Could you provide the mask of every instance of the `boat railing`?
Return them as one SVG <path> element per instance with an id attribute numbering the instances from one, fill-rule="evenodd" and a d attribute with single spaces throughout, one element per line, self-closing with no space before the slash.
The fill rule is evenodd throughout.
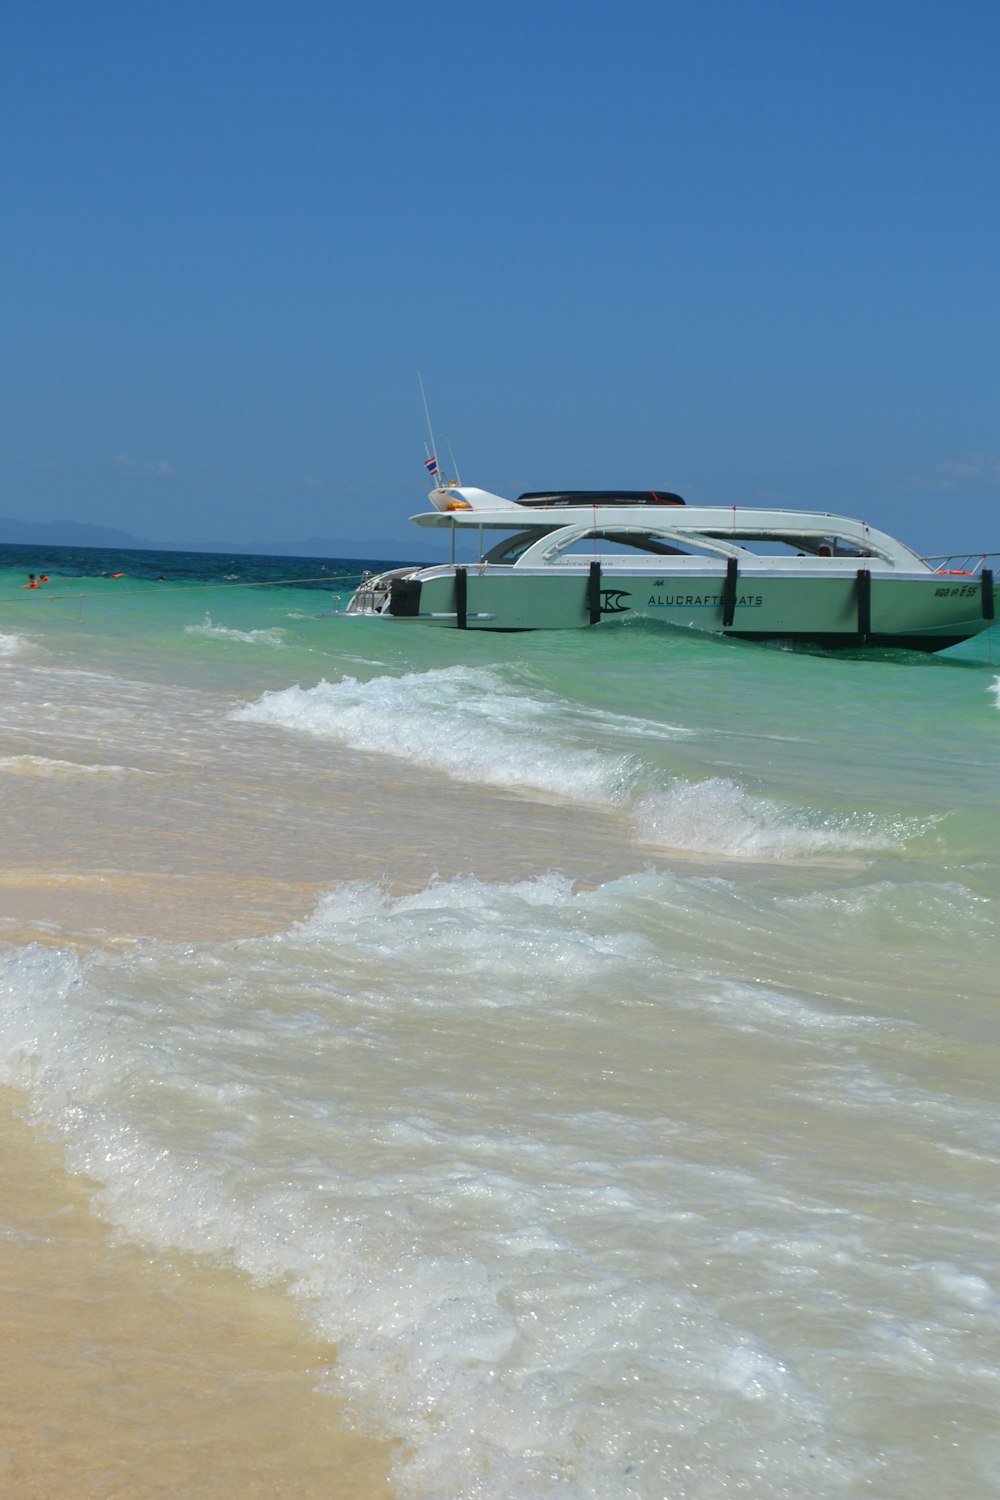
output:
<path id="1" fill-rule="evenodd" d="M 346 614 L 376 614 L 382 612 L 382 607 L 389 597 L 393 580 L 399 578 L 405 578 L 419 570 L 417 566 L 412 565 L 376 574 L 367 569 L 362 573 L 359 585 L 347 606 Z"/>
<path id="2" fill-rule="evenodd" d="M 953 575 L 978 576 L 987 566 L 995 572 L 1000 570 L 1000 552 L 960 554 L 944 556 L 926 557 L 922 559 L 935 573 Z"/>

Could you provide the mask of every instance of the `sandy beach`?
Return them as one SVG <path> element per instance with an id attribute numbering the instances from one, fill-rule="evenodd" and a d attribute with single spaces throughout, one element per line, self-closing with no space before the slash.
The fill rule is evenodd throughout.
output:
<path id="1" fill-rule="evenodd" d="M 308 1336 L 279 1290 L 257 1287 L 237 1273 L 178 1254 L 168 1260 L 116 1242 L 88 1205 L 88 1185 L 65 1174 L 55 1148 L 39 1142 L 22 1116 L 24 1101 L 11 1089 L 0 1092 L 0 1287 L 0 1339 L 5 1352 L 0 1368 L 0 1490 L 7 1500 L 60 1500 L 68 1495 L 104 1500 L 151 1500 L 182 1495 L 207 1500 L 284 1496 L 374 1500 L 388 1495 L 389 1446 L 352 1429 L 333 1395 L 321 1387 L 337 1351 Z"/>

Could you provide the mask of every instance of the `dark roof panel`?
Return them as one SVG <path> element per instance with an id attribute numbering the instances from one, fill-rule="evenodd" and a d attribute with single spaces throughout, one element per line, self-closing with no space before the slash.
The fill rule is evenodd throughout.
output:
<path id="1" fill-rule="evenodd" d="M 646 490 L 639 491 L 625 490 L 603 491 L 592 491 L 526 492 L 517 497 L 517 503 L 532 507 L 564 507 L 584 505 L 685 505 L 685 500 L 674 492 Z"/>

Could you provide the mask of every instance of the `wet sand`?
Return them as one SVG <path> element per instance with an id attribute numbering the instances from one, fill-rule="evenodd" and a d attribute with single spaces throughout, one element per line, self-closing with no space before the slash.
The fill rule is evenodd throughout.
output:
<path id="1" fill-rule="evenodd" d="M 279 1289 L 253 1286 L 238 1273 L 178 1254 L 167 1260 L 118 1243 L 89 1207 L 88 1184 L 63 1172 L 56 1149 L 38 1140 L 19 1113 L 24 1101 L 12 1090 L 0 1090 L 0 1386 L 0 1493 L 8 1500 L 161 1500 L 235 1500 L 239 1497 L 293 1497 L 297 1500 L 387 1500 L 390 1446 L 352 1430 L 334 1395 L 320 1388 L 337 1352 L 306 1334 Z"/>

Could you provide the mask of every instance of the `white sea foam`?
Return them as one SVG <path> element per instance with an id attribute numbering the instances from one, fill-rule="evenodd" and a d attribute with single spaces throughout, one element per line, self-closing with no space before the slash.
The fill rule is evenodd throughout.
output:
<path id="1" fill-rule="evenodd" d="M 696 1500 L 740 1489 L 757 1500 L 782 1492 L 832 1500 L 871 1478 L 870 1449 L 855 1395 L 906 1361 L 908 1337 L 921 1346 L 921 1411 L 960 1383 L 964 1399 L 993 1410 L 997 1381 L 982 1353 L 996 1333 L 996 1300 L 983 1269 L 995 1249 L 987 1160 L 964 1162 L 962 1241 L 952 1231 L 953 1167 L 941 1148 L 987 1145 L 997 1114 L 972 1097 L 938 1105 L 921 1055 L 909 1080 L 904 1049 L 878 1066 L 896 1031 L 846 1022 L 830 1007 L 758 982 L 718 981 L 698 964 L 708 931 L 737 948 L 746 930 L 746 903 L 726 882 L 643 874 L 588 892 L 553 874 L 505 887 L 463 878 L 397 898 L 370 884 L 331 890 L 309 920 L 278 936 L 210 947 L 147 945 L 86 956 L 36 947 L 0 954 L 0 1079 L 29 1089 L 35 1117 L 62 1135 L 72 1168 L 103 1183 L 103 1208 L 123 1232 L 149 1244 L 228 1254 L 253 1276 L 282 1281 L 316 1329 L 337 1341 L 340 1386 L 402 1442 L 395 1482 L 400 1495 L 470 1500 Z M 880 1422 L 877 1447 L 910 1491 L 919 1474 L 908 1423 Z M 981 1458 L 972 1444 L 952 1454 L 971 1495 Z M 920 1197 L 898 1153 L 907 1136 L 918 1142 Z"/>
<path id="2" fill-rule="evenodd" d="M 569 750 L 545 737 L 550 711 L 546 702 L 507 686 L 495 672 L 458 667 L 396 677 L 384 675 L 365 682 L 349 677 L 338 683 L 323 682 L 312 688 L 293 687 L 268 694 L 233 714 L 239 720 L 273 725 L 332 739 L 359 750 L 397 755 L 429 769 L 444 771 L 462 781 L 538 790 L 571 798 L 606 803 L 612 801 L 636 768 L 626 757 L 612 758 L 591 750 Z"/>
<path id="3" fill-rule="evenodd" d="M 1000 709 L 1000 677 L 996 677 L 993 681 L 990 689 L 994 697 L 995 705 Z"/>
<path id="4" fill-rule="evenodd" d="M 1000 1296 L 984 1277 L 961 1270 L 951 1264 L 929 1264 L 926 1269 L 936 1285 L 944 1295 L 977 1311 L 996 1313 L 1000 1306 Z"/>
<path id="5" fill-rule="evenodd" d="M 0 772 L 27 777 L 66 779 L 97 777 L 118 777 L 151 776 L 157 773 L 117 764 L 104 764 L 82 763 L 34 755 L 0 756 Z"/>
<path id="6" fill-rule="evenodd" d="M 815 891 L 781 899 L 781 904 L 799 917 L 812 913 L 819 918 L 827 934 L 839 942 L 870 940 L 909 947 L 920 946 L 950 959 L 953 945 L 957 961 L 972 944 L 996 945 L 999 927 L 994 901 L 955 881 L 936 882 L 875 880 L 843 890 Z"/>
<path id="7" fill-rule="evenodd" d="M 831 820 L 790 810 L 770 799 L 754 796 L 728 778 L 715 777 L 680 785 L 642 798 L 635 809 L 635 826 L 639 841 L 655 846 L 741 859 L 778 860 L 890 849 L 902 842 L 897 834 L 855 815 L 838 826 Z"/>
<path id="8" fill-rule="evenodd" d="M 28 643 L 28 637 L 18 633 L 0 633 L 0 659 L 12 657 L 24 651 Z"/>
<path id="9" fill-rule="evenodd" d="M 728 1023 L 746 1031 L 761 1032 L 767 1031 L 779 1038 L 801 1040 L 801 1034 L 859 1033 L 887 1024 L 878 1018 L 820 1005 L 810 1000 L 762 985 L 750 988 L 744 983 L 718 981 L 713 985 L 710 1002 L 702 994 L 689 1003 L 705 1006 L 708 1002 L 727 1013 Z"/>
<path id="10" fill-rule="evenodd" d="M 457 667 L 395 677 L 383 675 L 365 682 L 351 678 L 306 689 L 296 686 L 268 694 L 233 713 L 235 718 L 329 738 L 359 750 L 394 755 L 464 781 L 536 791 L 625 811 L 632 821 L 637 841 L 645 845 L 733 859 L 774 860 L 826 857 L 898 847 L 914 829 L 889 828 L 855 814 L 838 822 L 753 795 L 727 778 L 708 778 L 650 790 L 650 778 L 665 779 L 642 764 L 640 745 L 651 734 L 649 721 L 600 713 L 601 724 L 616 728 L 619 743 L 636 747 L 622 752 L 581 747 L 566 703 L 512 688 L 495 671 Z M 660 742 L 683 732 L 665 725 Z"/>
<path id="11" fill-rule="evenodd" d="M 255 630 L 241 630 L 214 624 L 208 613 L 202 624 L 184 626 L 184 634 L 197 635 L 247 644 L 280 647 L 284 645 L 285 631 L 279 627 Z"/>

